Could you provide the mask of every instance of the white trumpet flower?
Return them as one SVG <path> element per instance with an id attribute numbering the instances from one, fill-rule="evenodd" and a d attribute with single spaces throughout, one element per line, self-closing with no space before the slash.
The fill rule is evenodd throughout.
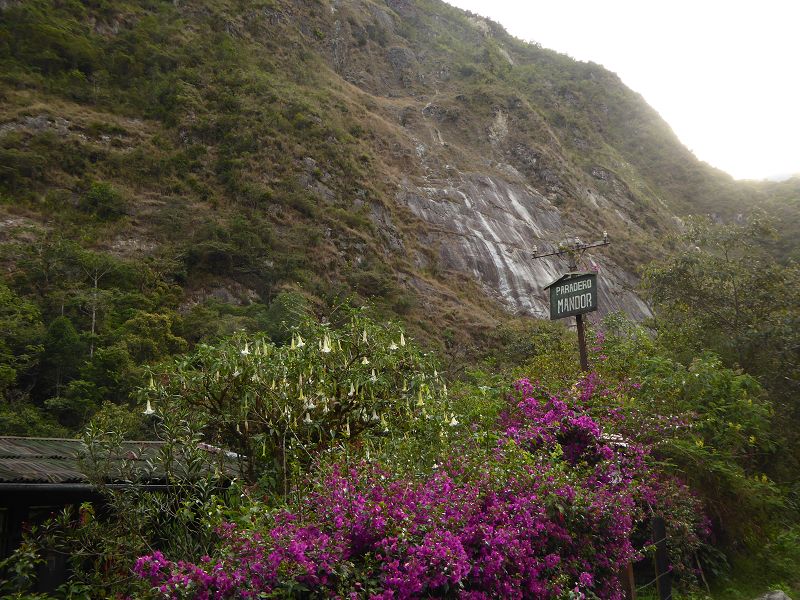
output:
<path id="1" fill-rule="evenodd" d="M 305 346 L 305 343 L 300 335 L 298 333 L 296 347 L 299 348 L 301 348 Z"/>
<path id="2" fill-rule="evenodd" d="M 374 383 L 377 381 L 377 377 L 374 369 L 372 369 L 370 380 L 373 384 Z"/>
<path id="3" fill-rule="evenodd" d="M 350 389 L 348 393 L 348 397 L 352 397 L 354 395 L 355 391 L 355 389 L 353 384 L 351 381 Z"/>
<path id="4" fill-rule="evenodd" d="M 449 424 L 451 427 L 455 427 L 459 425 L 459 421 L 456 418 L 454 414 L 453 413 L 452 418 Z"/>
<path id="5" fill-rule="evenodd" d="M 398 349 L 398 348 L 397 344 L 393 341 L 392 341 L 389 347 L 389 350 L 393 351 L 394 350 Z"/>
<path id="6" fill-rule="evenodd" d="M 313 422 L 308 412 L 306 412 L 305 417 L 303 421 L 306 425 L 310 425 Z"/>
<path id="7" fill-rule="evenodd" d="M 368 342 L 366 329 L 364 329 L 362 335 L 362 341 L 363 343 L 367 343 Z"/>
<path id="8" fill-rule="evenodd" d="M 321 348 L 321 352 L 325 353 L 329 353 L 331 352 L 330 341 L 329 337 L 326 335 L 323 340 Z"/>
<path id="9" fill-rule="evenodd" d="M 405 346 L 406 344 L 405 338 L 403 332 L 401 332 L 400 337 L 400 346 Z"/>
<path id="10" fill-rule="evenodd" d="M 362 363 L 361 364 L 365 365 L 370 364 L 368 359 L 365 355 L 362 359 Z"/>
<path id="11" fill-rule="evenodd" d="M 152 408 L 150 400 L 148 398 L 145 410 L 143 412 L 144 415 L 150 415 L 155 413 L 154 409 Z"/>
<path id="12" fill-rule="evenodd" d="M 249 345 L 246 341 L 245 346 L 240 352 L 241 355 L 244 356 L 251 354 L 249 347 Z"/>

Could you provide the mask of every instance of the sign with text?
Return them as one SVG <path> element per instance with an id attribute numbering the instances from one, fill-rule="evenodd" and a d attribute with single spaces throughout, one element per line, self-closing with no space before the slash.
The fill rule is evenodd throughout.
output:
<path id="1" fill-rule="evenodd" d="M 598 300 L 597 275 L 593 273 L 568 273 L 549 285 L 550 301 L 550 318 L 553 320 L 590 312 L 597 310 Z"/>

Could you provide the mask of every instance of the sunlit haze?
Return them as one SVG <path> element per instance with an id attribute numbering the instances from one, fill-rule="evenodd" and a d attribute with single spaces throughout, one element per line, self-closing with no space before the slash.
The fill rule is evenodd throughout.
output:
<path id="1" fill-rule="evenodd" d="M 741 179 L 777 178 L 800 173 L 800 32 L 800 2 L 786 0 L 739 1 L 676 0 L 668 2 L 644 2 L 640 0 L 531 0 L 448 0 L 451 4 L 498 21 L 515 37 L 535 42 L 579 60 L 596 62 L 617 73 L 626 85 L 642 95 L 670 125 L 681 140 L 698 158 Z"/>

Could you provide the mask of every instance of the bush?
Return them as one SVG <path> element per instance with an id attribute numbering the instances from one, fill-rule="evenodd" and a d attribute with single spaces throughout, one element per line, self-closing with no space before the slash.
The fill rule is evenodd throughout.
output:
<path id="1" fill-rule="evenodd" d="M 264 336 L 239 333 L 212 346 L 201 344 L 194 352 L 165 365 L 155 373 L 150 386 L 141 390 L 142 401 L 149 400 L 158 411 L 169 411 L 178 406 L 189 407 L 204 426 L 209 442 L 236 450 L 245 457 L 245 477 L 252 482 L 262 476 L 278 481 L 284 493 L 288 492 L 291 472 L 308 462 L 309 453 L 374 434 L 393 437 L 414 429 L 421 417 L 431 417 L 442 426 L 445 419 L 444 388 L 433 359 L 408 342 L 398 325 L 381 326 L 356 311 L 338 327 L 308 320 L 291 333 L 291 345 L 278 346 Z"/>
<path id="2" fill-rule="evenodd" d="M 110 184 L 102 182 L 99 183 L 95 182 L 89 188 L 79 201 L 78 205 L 79 209 L 94 216 L 100 220 L 107 221 L 118 219 L 126 214 L 126 202 L 122 197 Z"/>
<path id="3" fill-rule="evenodd" d="M 513 598 L 623 597 L 618 576 L 620 568 L 640 555 L 631 544 L 633 529 L 654 511 L 681 520 L 685 535 L 674 544 L 690 555 L 699 542 L 700 521 L 695 501 L 677 481 L 657 475 L 649 464 L 647 448 L 634 444 L 611 446 L 605 442 L 600 423 L 586 413 L 588 397 L 610 392 L 580 381 L 583 394 L 540 395 L 531 383 L 522 379 L 508 417 L 500 423 L 496 445 L 484 451 L 474 446 L 462 447 L 422 478 L 401 474 L 389 464 L 362 462 L 335 465 L 317 473 L 300 504 L 266 517 L 264 528 L 228 523 L 220 528 L 222 543 L 216 554 L 197 563 L 173 562 L 158 551 L 140 558 L 133 571 L 161 598 L 312 595 L 382 598 L 455 597 L 468 599 Z"/>

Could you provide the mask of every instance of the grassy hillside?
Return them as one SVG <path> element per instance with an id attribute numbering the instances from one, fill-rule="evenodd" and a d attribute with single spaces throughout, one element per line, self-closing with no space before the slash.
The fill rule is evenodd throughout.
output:
<path id="1" fill-rule="evenodd" d="M 0 9 L 0 238 L 7 291 L 3 319 L 32 324 L 6 343 L 9 355 L 19 355 L 3 385 L 8 397 L 50 401 L 65 425 L 79 424 L 102 398 L 124 399 L 145 364 L 241 328 L 267 331 L 278 339 L 301 306 L 329 313 L 348 296 L 372 300 L 381 314 L 402 317 L 420 339 L 454 354 L 495 342 L 494 327 L 508 318 L 469 276 L 444 269 L 423 225 L 397 197 L 407 187 L 468 172 L 503 174 L 541 192 L 561 213 L 567 233 L 591 236 L 606 228 L 615 237 L 615 261 L 630 271 L 658 253 L 660 236 L 675 229 L 674 215 L 706 211 L 728 216 L 771 201 L 793 232 L 797 230 L 796 184 L 741 184 L 695 160 L 653 110 L 609 71 L 509 37 L 498 25 L 432 0 L 349 1 L 229 0 L 213 2 L 7 0 Z M 789 252 L 788 233 L 775 251 Z M 20 302 L 31 309 L 20 317 Z"/>

